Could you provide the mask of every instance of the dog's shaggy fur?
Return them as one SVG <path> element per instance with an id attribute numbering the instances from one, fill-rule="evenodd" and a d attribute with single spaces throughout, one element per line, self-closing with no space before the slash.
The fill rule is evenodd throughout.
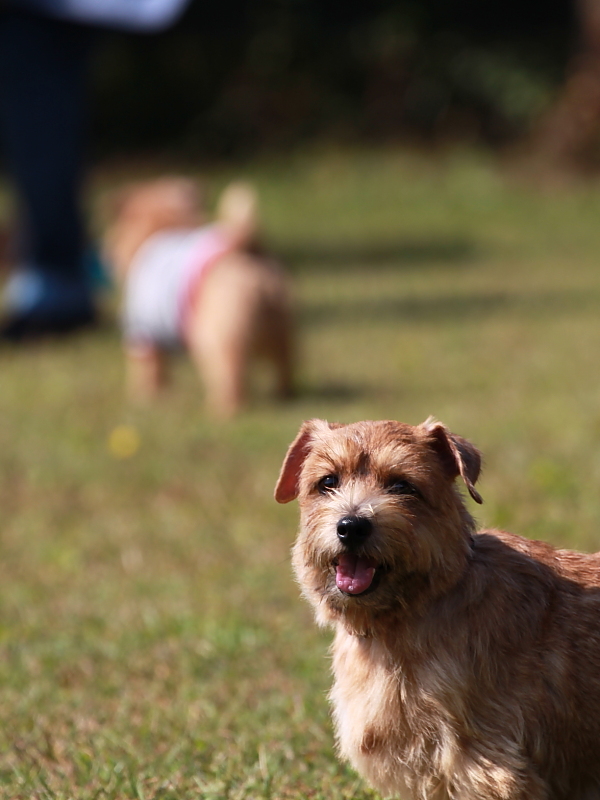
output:
<path id="1" fill-rule="evenodd" d="M 281 398 L 289 397 L 293 392 L 294 342 L 290 295 L 288 281 L 279 265 L 265 254 L 260 243 L 256 193 L 248 184 L 236 183 L 225 188 L 217 208 L 217 222 L 232 244 L 232 248 L 212 265 L 201 283 L 201 289 L 193 292 L 182 332 L 183 340 L 204 383 L 208 408 L 217 416 L 228 417 L 238 412 L 247 400 L 248 370 L 253 361 L 260 357 L 271 363 L 274 372 L 276 393 Z M 108 212 L 110 219 L 104 243 L 105 256 L 120 282 L 125 284 L 136 255 L 144 243 L 159 232 L 193 230 L 207 223 L 203 200 L 195 182 L 182 177 L 167 177 L 128 186 L 112 198 Z M 132 398 L 145 400 L 153 396 L 166 380 L 167 353 L 160 342 L 145 342 L 143 346 L 126 342 L 128 390 Z"/>
<path id="2" fill-rule="evenodd" d="M 383 794 L 418 800 L 595 800 L 600 798 L 600 556 L 560 550 L 498 530 L 477 531 L 454 483 L 461 476 L 474 500 L 482 501 L 474 486 L 480 472 L 480 455 L 474 446 L 433 420 L 415 427 L 393 421 L 363 422 L 343 426 L 314 420 L 304 423 L 285 460 L 274 496 L 281 503 L 299 497 L 302 524 L 292 555 L 296 575 L 321 624 L 334 627 L 332 702 L 339 752 Z"/>

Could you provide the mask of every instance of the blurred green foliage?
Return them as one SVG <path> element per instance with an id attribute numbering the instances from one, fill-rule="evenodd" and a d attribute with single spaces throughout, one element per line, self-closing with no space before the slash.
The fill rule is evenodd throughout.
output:
<path id="1" fill-rule="evenodd" d="M 484 4 L 468 0 L 377 0 L 367 3 L 339 3 L 332 0 L 227 0 L 215 5 L 193 0 L 184 17 L 173 29 L 154 37 L 109 34 L 99 45 L 94 71 L 93 150 L 100 154 L 172 147 L 180 154 L 226 157 L 284 148 L 317 138 L 338 141 L 378 141 L 410 137 L 466 139 L 500 143 L 523 132 L 549 101 L 561 79 L 573 40 L 573 9 L 566 0 L 554 0 L 550 3 L 489 0 Z"/>

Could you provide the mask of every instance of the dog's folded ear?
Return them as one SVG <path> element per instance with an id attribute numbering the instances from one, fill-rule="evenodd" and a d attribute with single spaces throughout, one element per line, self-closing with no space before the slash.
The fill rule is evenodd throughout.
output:
<path id="1" fill-rule="evenodd" d="M 303 423 L 297 436 L 289 447 L 281 469 L 274 493 L 276 501 L 280 503 L 287 503 L 295 499 L 298 495 L 298 483 L 301 470 L 306 456 L 310 450 L 310 443 L 315 424 L 315 420 L 308 420 Z"/>
<path id="2" fill-rule="evenodd" d="M 474 487 L 481 471 L 481 455 L 477 448 L 465 439 L 451 432 L 442 424 L 430 417 L 423 425 L 430 435 L 432 445 L 453 478 L 460 475 L 464 481 L 471 497 L 478 503 L 483 503 L 482 497 Z"/>
<path id="3" fill-rule="evenodd" d="M 275 499 L 280 503 L 287 503 L 297 498 L 299 489 L 299 478 L 306 457 L 310 451 L 312 441 L 318 434 L 318 430 L 325 431 L 342 426 L 338 423 L 331 423 L 318 419 L 304 421 L 297 436 L 290 446 L 283 463 L 274 493 Z"/>

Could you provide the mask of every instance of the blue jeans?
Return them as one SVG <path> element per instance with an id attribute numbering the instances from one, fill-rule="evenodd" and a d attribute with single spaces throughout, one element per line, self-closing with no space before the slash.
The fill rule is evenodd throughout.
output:
<path id="1" fill-rule="evenodd" d="M 8 10 L 0 12 L 0 142 L 7 170 L 14 184 L 17 196 L 18 224 L 15 255 L 18 267 L 32 269 L 53 283 L 84 283 L 84 263 L 85 235 L 82 211 L 80 202 L 86 118 L 85 102 L 88 65 L 95 34 L 92 28 L 31 14 Z"/>

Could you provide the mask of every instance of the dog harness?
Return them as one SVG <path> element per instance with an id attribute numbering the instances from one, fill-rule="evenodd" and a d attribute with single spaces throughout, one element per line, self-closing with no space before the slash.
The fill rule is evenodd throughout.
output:
<path id="1" fill-rule="evenodd" d="M 161 231 L 152 235 L 140 247 L 133 258 L 126 280 L 122 317 L 125 339 L 129 344 L 145 346 L 176 347 L 185 343 L 185 323 L 192 298 L 211 266 L 233 249 L 231 241 L 220 226 L 213 224 L 202 228 Z"/>

